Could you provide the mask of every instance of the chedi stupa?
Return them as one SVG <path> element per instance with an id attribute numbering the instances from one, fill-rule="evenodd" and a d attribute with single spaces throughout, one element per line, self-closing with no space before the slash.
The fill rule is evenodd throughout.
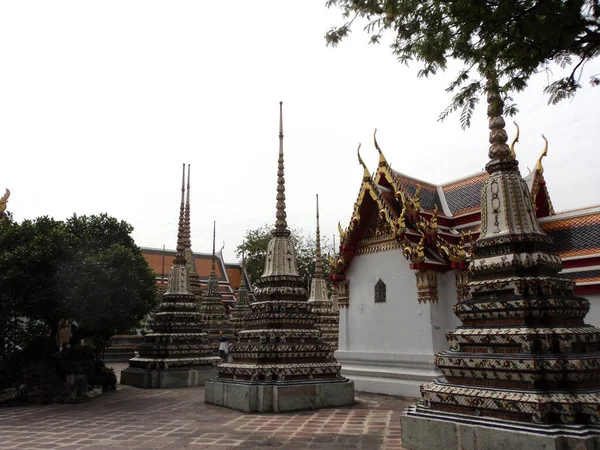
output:
<path id="1" fill-rule="evenodd" d="M 144 336 L 144 342 L 137 347 L 139 355 L 129 360 L 129 367 L 121 372 L 121 384 L 144 388 L 165 388 L 184 387 L 204 385 L 205 381 L 216 374 L 216 365 L 220 362 L 220 358 L 214 355 L 206 333 L 202 329 L 200 314 L 196 310 L 195 297 L 190 288 L 189 273 L 184 253 L 185 247 L 184 193 L 185 189 L 185 165 L 184 165 L 178 235 L 175 260 L 169 274 L 167 287 L 160 304 L 149 324 L 150 331 Z"/>
<path id="2" fill-rule="evenodd" d="M 520 174 L 516 157 L 509 149 L 502 115 L 503 107 L 497 83 L 492 76 L 487 86 L 490 138 L 489 161 L 486 166 L 489 177 L 483 184 L 481 196 L 481 234 L 476 243 L 469 268 L 468 297 L 454 306 L 454 312 L 462 322 L 461 326 L 447 334 L 450 350 L 436 354 L 436 364 L 444 376 L 421 386 L 422 399 L 402 416 L 402 446 L 408 449 L 436 450 L 447 449 L 504 449 L 508 447 L 524 449 L 596 449 L 600 440 L 600 329 L 584 323 L 590 301 L 574 295 L 574 281 L 557 276 L 562 266 L 561 258 L 553 251 L 552 240 L 539 227 L 527 185 Z"/>
<path id="3" fill-rule="evenodd" d="M 246 318 L 246 329 L 238 333 L 238 342 L 229 350 L 234 361 L 220 364 L 217 377 L 206 382 L 205 399 L 207 403 L 247 412 L 282 412 L 354 404 L 354 383 L 340 375 L 341 366 L 331 356 L 331 347 L 322 340 L 320 331 L 314 327 L 316 318 L 308 303 L 305 285 L 297 270 L 294 245 L 286 220 L 285 189 L 283 147 L 282 106 L 280 102 L 279 158 L 278 162 L 276 223 L 268 247 L 264 273 L 256 283 L 255 300 L 250 306 L 251 311 Z"/>
<path id="4" fill-rule="evenodd" d="M 314 275 L 311 281 L 311 288 L 308 302 L 312 309 L 312 312 L 317 316 L 316 319 L 315 327 L 321 331 L 322 336 L 322 340 L 330 345 L 333 352 L 338 349 L 339 331 L 339 313 L 335 311 L 333 303 L 329 298 L 327 290 L 327 283 L 323 271 L 323 261 L 321 249 L 320 235 L 319 212 L 318 193 L 316 199 L 316 239 L 315 268 Z"/>

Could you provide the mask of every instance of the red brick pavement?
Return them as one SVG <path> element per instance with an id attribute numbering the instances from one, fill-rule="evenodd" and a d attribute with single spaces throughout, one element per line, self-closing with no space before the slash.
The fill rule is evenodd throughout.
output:
<path id="1" fill-rule="evenodd" d="M 128 449 L 266 449 L 271 448 L 294 449 L 402 449 L 399 414 L 411 401 L 402 398 L 360 393 L 356 393 L 357 404 L 351 407 L 279 414 L 247 414 L 204 404 L 204 388 L 145 390 L 120 385 L 117 392 L 110 392 L 87 402 L 76 404 L 0 408 L 0 449 Z"/>

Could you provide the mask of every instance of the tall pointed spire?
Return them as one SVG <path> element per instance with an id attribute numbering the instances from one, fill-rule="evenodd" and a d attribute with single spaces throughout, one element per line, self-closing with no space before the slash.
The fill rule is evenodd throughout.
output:
<path id="1" fill-rule="evenodd" d="M 315 269 L 314 278 L 323 278 L 323 263 L 321 251 L 320 235 L 319 212 L 319 201 L 318 194 L 316 194 L 316 241 L 315 264 Z"/>
<path id="2" fill-rule="evenodd" d="M 186 199 L 184 219 L 185 237 L 185 245 L 186 249 L 191 249 L 191 238 L 190 203 L 190 171 L 191 165 L 188 163 L 187 183 L 186 194 Z"/>
<path id="3" fill-rule="evenodd" d="M 216 255 L 215 250 L 216 230 L 216 221 L 213 221 L 213 231 L 212 252 L 212 261 L 210 277 L 216 277 Z"/>
<path id="4" fill-rule="evenodd" d="M 185 257 L 184 253 L 185 249 L 185 235 L 184 212 L 184 206 L 185 184 L 185 162 L 183 165 L 182 178 L 181 197 L 177 239 L 176 254 L 174 264 L 177 265 L 185 265 Z"/>
<path id="5" fill-rule="evenodd" d="M 283 138 L 282 102 L 280 102 L 279 144 L 278 170 L 277 175 L 277 191 L 276 218 L 275 227 L 273 234 L 277 236 L 289 236 L 290 232 L 287 225 L 286 217 L 285 190 L 284 165 Z"/>

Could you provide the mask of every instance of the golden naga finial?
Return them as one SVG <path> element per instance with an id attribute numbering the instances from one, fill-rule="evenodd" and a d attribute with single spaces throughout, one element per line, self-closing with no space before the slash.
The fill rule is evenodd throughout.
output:
<path id="1" fill-rule="evenodd" d="M 364 170 L 363 175 L 363 180 L 369 180 L 372 178 L 371 177 L 370 173 L 361 157 L 360 152 L 361 144 L 359 143 L 357 151 L 358 158 L 359 162 L 363 167 Z"/>
<path id="2" fill-rule="evenodd" d="M 5 193 L 0 199 L 0 214 L 4 212 L 6 210 L 7 206 L 8 199 L 10 196 L 10 190 L 7 188 L 5 188 Z"/>
<path id="3" fill-rule="evenodd" d="M 376 148 L 379 153 L 379 166 L 383 166 L 387 165 L 387 161 L 382 151 L 379 146 L 376 138 L 377 128 L 375 128 L 373 137 L 374 141 L 374 144 Z"/>
<path id="4" fill-rule="evenodd" d="M 341 226 L 340 222 L 338 222 L 338 229 L 340 237 L 340 245 L 342 245 L 343 244 L 345 240 L 346 234 L 342 227 Z"/>
<path id="5" fill-rule="evenodd" d="M 515 125 L 517 130 L 516 135 L 510 147 L 510 155 L 512 159 L 516 159 L 515 145 L 518 141 L 519 143 L 519 138 L 520 130 L 518 125 L 515 120 L 514 122 L 513 120 L 514 125 Z"/>
<path id="6" fill-rule="evenodd" d="M 401 213 L 397 220 L 396 227 L 399 234 L 404 233 L 406 229 L 406 204 L 404 201 Z"/>
<path id="7" fill-rule="evenodd" d="M 417 212 L 419 212 L 421 207 L 420 202 L 420 196 L 421 188 L 420 184 L 417 184 L 417 187 L 414 195 L 413 202 L 415 208 Z"/>
<path id="8" fill-rule="evenodd" d="M 536 163 L 536 169 L 540 174 L 543 173 L 543 169 L 542 162 L 543 157 L 547 156 L 548 146 L 548 141 L 542 133 L 542 138 L 544 139 L 545 143 L 545 145 L 543 151 L 538 159 Z"/>

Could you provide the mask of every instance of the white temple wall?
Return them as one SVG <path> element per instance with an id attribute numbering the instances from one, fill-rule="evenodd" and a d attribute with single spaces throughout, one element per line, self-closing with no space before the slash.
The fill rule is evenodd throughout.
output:
<path id="1" fill-rule="evenodd" d="M 438 275 L 438 295 L 440 300 L 437 304 L 419 303 L 417 297 L 416 276 L 399 249 L 388 251 L 356 256 L 346 274 L 349 285 L 349 308 L 340 308 L 340 332 L 339 349 L 335 354 L 342 367 L 342 374 L 354 380 L 356 389 L 362 391 L 416 397 L 420 395 L 419 385 L 441 375 L 433 363 L 435 353 L 446 348 L 445 332 L 459 324 L 452 312 L 452 305 L 457 300 L 453 272 Z M 387 297 L 385 303 L 375 303 L 375 285 L 380 278 L 386 285 Z"/>
<path id="2" fill-rule="evenodd" d="M 600 327 L 600 294 L 587 294 L 581 296 L 588 299 L 590 303 L 590 310 L 585 319 L 585 323 L 596 326 Z"/>

